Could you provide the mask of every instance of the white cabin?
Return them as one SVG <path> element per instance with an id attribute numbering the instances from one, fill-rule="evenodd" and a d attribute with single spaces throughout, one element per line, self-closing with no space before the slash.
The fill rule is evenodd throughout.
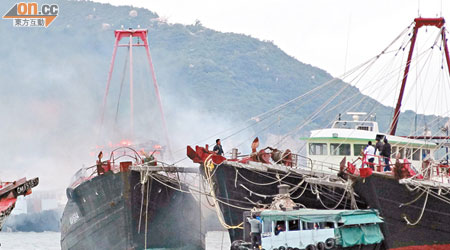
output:
<path id="1" fill-rule="evenodd" d="M 396 155 L 399 154 L 399 159 L 406 159 L 410 162 L 416 170 L 420 170 L 422 166 L 422 162 L 425 158 L 433 155 L 438 146 L 435 142 L 424 140 L 411 139 L 403 137 L 387 135 L 379 132 L 377 121 L 360 121 L 358 116 L 366 113 L 349 113 L 353 115 L 353 120 L 349 121 L 340 120 L 333 122 L 332 127 L 328 128 L 311 131 L 311 136 L 308 138 L 301 138 L 307 141 L 307 147 L 308 167 L 312 167 L 317 170 L 328 171 L 333 172 L 339 170 L 339 164 L 345 156 L 347 162 L 357 161 L 358 157 L 362 157 L 362 153 L 367 145 L 369 140 L 372 144 L 375 148 L 376 138 L 381 138 L 381 141 L 385 136 L 391 145 L 391 164 L 394 164 Z M 375 164 L 379 164 L 381 157 L 375 157 Z M 375 155 L 379 155 L 378 151 Z"/>

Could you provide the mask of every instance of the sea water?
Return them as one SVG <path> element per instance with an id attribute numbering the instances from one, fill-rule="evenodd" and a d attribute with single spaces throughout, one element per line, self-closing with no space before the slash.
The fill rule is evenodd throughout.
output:
<path id="1" fill-rule="evenodd" d="M 60 232 L 44 232 L 40 233 L 30 232 L 0 232 L 0 250 L 60 250 Z M 226 250 L 230 249 L 230 240 L 227 231 L 212 231 L 207 233 L 205 241 L 206 245 L 206 250 Z"/>
<path id="2" fill-rule="evenodd" d="M 60 232 L 44 232 L 40 233 L 30 232 L 0 232 L 0 249 L 3 250 L 60 250 Z"/>

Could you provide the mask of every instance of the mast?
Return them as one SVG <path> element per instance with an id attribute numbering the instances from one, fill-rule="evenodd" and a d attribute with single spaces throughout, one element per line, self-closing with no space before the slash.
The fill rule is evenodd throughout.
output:
<path id="1" fill-rule="evenodd" d="M 441 29 L 441 37 L 444 45 L 444 49 L 448 70 L 450 75 L 450 61 L 449 52 L 447 44 L 444 25 L 445 21 L 443 17 L 437 18 L 414 18 L 415 26 L 413 31 L 413 35 L 411 39 L 411 43 L 406 65 L 405 67 L 404 74 L 400 91 L 396 107 L 395 108 L 394 114 L 391 125 L 390 130 L 390 135 L 395 135 L 396 130 L 400 113 L 400 109 L 402 102 L 405 87 L 408 75 L 415 43 L 417 38 L 418 29 L 424 26 L 434 26 Z"/>
<path id="2" fill-rule="evenodd" d="M 105 95 L 103 101 L 103 106 L 101 118 L 101 126 L 103 125 L 104 115 L 105 110 L 106 106 L 107 98 L 110 86 L 115 59 L 118 47 L 129 47 L 129 55 L 130 59 L 129 63 L 130 75 L 130 114 L 131 116 L 130 123 L 132 134 L 133 132 L 134 126 L 133 122 L 134 118 L 133 101 L 133 62 L 132 53 L 133 47 L 143 47 L 145 48 L 153 83 L 161 117 L 164 132 L 165 140 L 166 140 L 170 157 L 172 157 L 172 154 L 170 142 L 164 114 L 158 85 L 150 53 L 147 35 L 148 31 L 145 29 L 131 29 L 127 30 L 114 30 L 115 38 L 115 42 L 111 61 L 110 68 L 108 75 L 107 83 Z M 129 44 L 120 44 L 121 39 L 127 37 L 129 38 Z M 139 39 L 143 41 L 143 44 L 138 43 L 136 44 L 133 43 L 133 37 L 137 37 Z"/>

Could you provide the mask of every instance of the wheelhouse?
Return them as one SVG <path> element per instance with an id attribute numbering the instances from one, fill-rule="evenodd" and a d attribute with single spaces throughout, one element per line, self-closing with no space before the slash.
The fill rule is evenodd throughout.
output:
<path id="1" fill-rule="evenodd" d="M 429 157 L 434 155 L 434 153 L 438 148 L 437 144 L 431 141 L 411 139 L 403 137 L 387 135 L 378 131 L 378 124 L 374 121 L 359 121 L 355 116 L 353 121 L 335 121 L 331 128 L 316 130 L 311 131 L 311 136 L 307 138 L 302 138 L 306 143 L 306 151 L 308 159 L 308 167 L 329 172 L 338 171 L 340 162 L 345 156 L 348 162 L 352 162 L 363 157 L 363 152 L 369 141 L 375 146 L 376 142 L 376 138 L 387 138 L 391 146 L 391 164 L 394 164 L 394 160 L 397 156 L 404 162 L 409 161 L 416 170 L 422 169 L 422 161 Z M 382 157 L 378 156 L 378 151 L 373 164 L 382 166 L 383 162 Z"/>

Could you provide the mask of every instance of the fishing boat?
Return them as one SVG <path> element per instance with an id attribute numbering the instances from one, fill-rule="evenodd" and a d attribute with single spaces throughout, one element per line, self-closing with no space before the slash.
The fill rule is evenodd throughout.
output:
<path id="1" fill-rule="evenodd" d="M 192 195 L 188 186 L 174 176 L 184 173 L 195 173 L 197 169 L 181 168 L 167 165 L 152 159 L 141 158 L 139 153 L 129 148 L 118 148 L 109 160 L 103 161 L 92 167 L 78 171 L 71 186 L 67 190 L 68 201 L 64 210 L 61 222 L 61 249 L 146 249 L 150 248 L 173 249 L 204 249 L 204 244 L 200 226 L 201 214 L 199 203 Z"/>
<path id="2" fill-rule="evenodd" d="M 426 196 L 417 188 L 412 191 L 420 182 L 427 183 L 427 187 L 431 187 L 433 183 L 443 178 L 449 179 L 445 171 L 437 175 L 435 171 L 428 176 L 427 180 L 421 180 L 417 179 L 423 171 L 423 161 L 426 161 L 441 147 L 434 142 L 407 138 L 380 133 L 377 128 L 377 122 L 357 119 L 349 120 L 336 120 L 330 128 L 311 131 L 311 137 L 306 138 L 308 150 L 307 155 L 311 167 L 321 169 L 330 166 L 338 166 L 344 157 L 348 160 L 342 169 L 352 186 L 352 192 L 360 198 L 365 207 L 376 208 L 386 223 L 381 226 L 386 239 L 385 243 L 387 249 L 395 249 L 403 247 L 410 247 L 414 242 L 423 249 L 427 245 L 432 245 L 429 249 L 436 249 L 434 244 L 446 242 L 444 235 L 449 233 L 445 225 L 439 225 L 445 217 L 438 219 L 448 209 L 439 202 L 439 198 L 428 198 L 428 208 L 422 226 L 418 225 L 413 226 L 409 220 L 417 219 L 423 213 L 425 208 L 416 204 L 424 204 Z M 361 149 L 367 146 L 367 141 L 372 141 L 375 146 L 375 138 L 387 138 L 392 147 L 392 154 L 391 163 L 393 171 L 384 171 L 385 163 L 380 155 L 374 155 L 373 171 L 369 168 L 368 155 L 364 155 Z M 309 180 L 312 184 L 324 186 L 333 185 L 332 181 L 315 178 Z M 398 182 L 402 175 L 395 174 L 396 168 L 402 169 L 400 173 L 405 172 L 408 177 L 415 177 Z"/>
<path id="3" fill-rule="evenodd" d="M 198 169 L 192 169 L 173 166 L 163 162 L 160 156 L 165 147 L 158 143 L 151 143 L 147 145 L 141 145 L 131 142 L 136 140 L 127 139 L 107 147 L 96 147 L 99 151 L 97 162 L 90 167 L 80 169 L 74 176 L 71 183 L 66 191 L 68 200 L 61 219 L 61 246 L 62 250 L 94 249 L 204 249 L 204 234 L 201 227 L 202 214 L 200 208 L 200 201 L 195 198 L 187 184 L 182 180 L 186 175 L 198 173 Z M 151 71 L 164 129 L 160 131 L 168 138 L 158 89 L 150 55 L 146 29 L 123 29 L 114 31 L 116 37 L 103 106 L 105 108 L 117 50 L 120 46 L 128 48 L 128 53 L 130 72 L 130 115 L 131 131 L 133 131 L 133 92 L 132 55 L 133 47 L 144 47 Z M 128 44 L 120 44 L 121 39 L 130 39 Z M 101 119 L 102 126 L 105 112 L 103 108 Z M 103 160 L 103 154 L 110 156 Z M 167 139 L 168 148 L 170 152 L 170 145 Z"/>
<path id="4" fill-rule="evenodd" d="M 330 128 L 313 130 L 310 137 L 302 139 L 306 142 L 306 155 L 301 155 L 268 147 L 258 152 L 254 146 L 250 156 L 225 158 L 204 147 L 187 148 L 187 156 L 198 164 L 210 186 L 210 193 L 218 205 L 218 215 L 223 221 L 223 225 L 229 230 L 231 241 L 238 240 L 243 234 L 243 222 L 239 213 L 253 206 L 265 206 L 277 191 L 276 185 L 283 183 L 289 185 L 292 198 L 295 202 L 314 209 L 326 208 L 331 209 L 377 209 L 386 222 L 380 227 L 385 237 L 380 249 L 449 249 L 448 228 L 450 214 L 448 166 L 448 162 L 432 161 L 434 156 L 440 148 L 449 146 L 441 140 L 449 140 L 448 136 L 433 136 L 426 132 L 422 135 L 398 136 L 396 132 L 406 82 L 412 62 L 413 50 L 420 27 L 437 27 L 440 31 L 430 50 L 438 48 L 447 67 L 442 66 L 443 72 L 450 73 L 450 61 L 444 18 L 416 18 L 413 23 L 402 32 L 403 42 L 398 36 L 390 46 L 396 41 L 402 42 L 400 48 L 391 50 L 389 46 L 362 66 L 362 75 L 356 75 L 353 79 L 359 79 L 375 61 L 387 54 L 396 55 L 409 45 L 410 49 L 404 68 L 402 83 L 390 128 L 385 132 L 380 132 L 373 109 L 366 114 L 359 112 L 351 112 L 352 119 L 342 119 L 340 113 Z M 384 172 L 385 163 L 379 155 L 368 155 L 360 152 L 371 141 L 374 145 L 377 139 L 382 141 L 385 137 L 392 146 L 392 150 L 389 164 L 394 171 Z M 329 109 L 334 110 L 344 103 L 358 104 L 363 100 L 353 100 L 351 95 Z M 320 107 L 318 113 L 322 112 L 334 99 L 330 99 Z M 330 85 L 334 79 L 309 92 L 316 91 Z M 279 106 L 283 107 L 294 102 L 297 98 Z M 392 78 L 396 69 L 387 75 Z M 384 83 L 387 79 L 381 79 L 377 83 Z M 314 113 L 308 122 L 318 115 Z M 336 94 L 345 93 L 345 88 Z M 374 163 L 367 160 L 375 157 Z"/>
<path id="5" fill-rule="evenodd" d="M 396 130 L 400 114 L 400 109 L 417 36 L 420 27 L 438 27 L 441 40 L 442 55 L 447 64 L 446 71 L 450 73 L 450 62 L 446 36 L 445 22 L 444 18 L 415 18 L 413 25 L 413 31 L 410 40 L 410 48 L 400 91 L 391 125 L 387 133 L 379 133 L 377 123 L 366 118 L 358 119 L 360 113 L 349 113 L 356 118 L 352 120 L 339 120 L 334 122 L 332 128 L 311 131 L 311 137 L 307 139 L 309 151 L 307 156 L 315 166 L 321 166 L 321 162 L 327 162 L 335 164 L 346 157 L 347 161 L 340 165 L 341 173 L 352 185 L 354 193 L 369 207 L 377 209 L 385 220 L 382 229 L 385 239 L 386 249 L 450 249 L 450 242 L 447 237 L 450 233 L 448 226 L 450 222 L 449 176 L 447 160 L 439 161 L 434 160 L 437 152 L 441 147 L 447 147 L 446 142 L 448 136 L 441 136 L 428 134 L 408 136 L 396 136 Z M 381 155 L 369 155 L 360 152 L 369 140 L 375 143 L 376 138 L 381 139 L 386 138 L 392 146 L 392 152 L 389 164 L 393 171 L 382 171 L 386 165 Z M 376 158 L 373 164 L 367 161 L 372 157 Z M 321 185 L 327 185 L 327 181 L 323 181 Z M 374 171 L 368 168 L 371 164 Z"/>
<path id="6" fill-rule="evenodd" d="M 16 201 L 18 196 L 26 196 L 31 194 L 32 188 L 36 187 L 39 183 L 39 178 L 35 178 L 28 180 L 26 178 L 22 178 L 12 182 L 0 182 L 0 230 L 1 230 L 6 220 L 11 213 L 15 206 Z"/>
<path id="7" fill-rule="evenodd" d="M 317 209 L 349 209 L 357 207 L 364 207 L 357 197 L 348 194 L 351 187 L 336 175 L 330 175 L 329 170 L 324 171 L 308 168 L 296 158 L 302 157 L 287 151 L 281 152 L 275 149 L 263 149 L 256 152 L 249 156 L 233 156 L 229 159 L 208 150 L 208 146 L 202 147 L 197 146 L 195 150 L 188 145 L 187 150 L 188 157 L 200 165 L 200 170 L 204 177 L 219 220 L 224 228 L 228 230 L 231 242 L 242 239 L 244 231 L 242 216 L 242 211 L 248 211 L 255 207 L 262 207 L 269 206 L 274 198 L 278 193 L 277 185 L 282 184 L 288 185 L 291 199 L 305 207 Z M 333 181 L 334 187 L 328 186 L 314 185 L 306 180 L 313 178 L 325 178 Z M 336 166 L 334 171 L 338 172 L 340 167 Z M 285 157 L 281 157 L 284 153 Z"/>

